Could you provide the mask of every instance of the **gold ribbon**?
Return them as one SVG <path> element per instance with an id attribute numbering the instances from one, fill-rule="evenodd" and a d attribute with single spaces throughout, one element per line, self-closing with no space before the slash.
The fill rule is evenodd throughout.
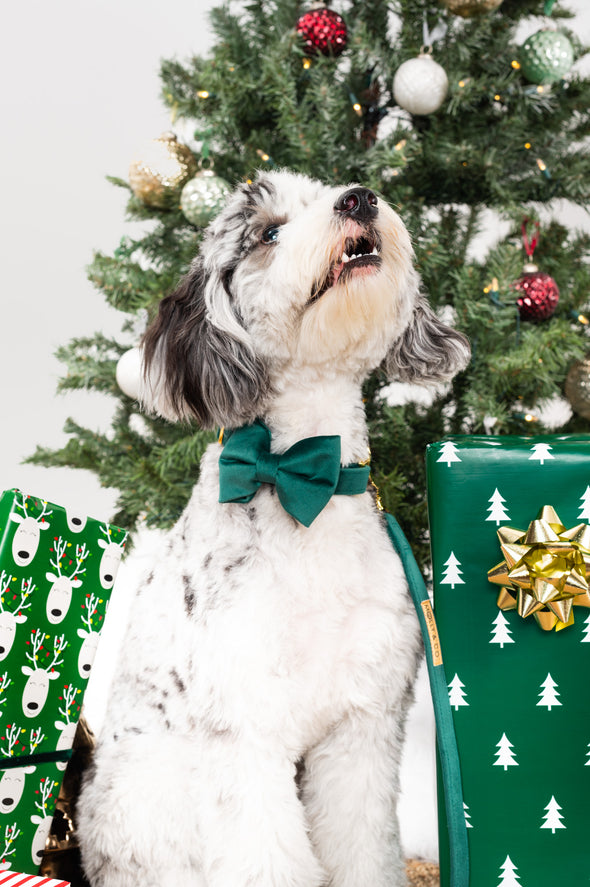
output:
<path id="1" fill-rule="evenodd" d="M 590 596 L 587 578 L 590 574 L 590 526 L 583 523 L 569 529 L 564 528 L 553 506 L 544 506 L 525 531 L 506 526 L 497 531 L 504 560 L 488 571 L 488 581 L 502 586 L 496 603 L 503 610 L 516 610 L 523 619 L 532 615 L 543 630 L 560 630 L 574 623 L 573 606 L 590 607 Z"/>

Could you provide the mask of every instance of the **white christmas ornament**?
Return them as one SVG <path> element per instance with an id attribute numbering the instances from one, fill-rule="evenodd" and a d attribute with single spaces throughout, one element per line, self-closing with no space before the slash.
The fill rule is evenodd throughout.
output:
<path id="1" fill-rule="evenodd" d="M 137 400 L 139 395 L 141 374 L 142 354 L 140 347 L 133 347 L 122 355 L 117 364 L 116 369 L 116 380 L 119 387 L 128 397 Z"/>
<path id="2" fill-rule="evenodd" d="M 439 109 L 443 103 L 448 93 L 448 78 L 444 68 L 435 61 L 429 53 L 421 52 L 418 57 L 405 61 L 396 72 L 393 83 L 393 94 L 398 105 L 413 115 L 428 115 Z"/>

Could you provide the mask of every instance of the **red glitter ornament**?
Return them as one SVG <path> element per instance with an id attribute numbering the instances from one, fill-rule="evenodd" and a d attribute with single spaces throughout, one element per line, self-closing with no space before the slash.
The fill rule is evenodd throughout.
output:
<path id="1" fill-rule="evenodd" d="M 530 242 L 526 231 L 530 220 L 526 217 L 521 225 L 523 245 L 530 262 L 524 266 L 523 275 L 512 285 L 520 294 L 517 299 L 517 304 L 521 319 L 529 321 L 542 321 L 551 317 L 557 306 L 559 299 L 559 289 L 555 281 L 549 274 L 539 271 L 537 266 L 531 262 L 539 237 L 539 222 L 534 222 L 535 232 Z"/>
<path id="2" fill-rule="evenodd" d="M 303 14 L 297 21 L 296 30 L 303 38 L 306 51 L 311 54 L 320 53 L 326 56 L 339 56 L 347 47 L 347 29 L 344 19 L 337 13 L 325 7 L 311 9 Z"/>
<path id="3" fill-rule="evenodd" d="M 521 293 L 517 299 L 517 304 L 522 320 L 539 321 L 545 320 L 552 316 L 557 306 L 559 299 L 559 289 L 555 281 L 549 274 L 539 271 L 536 265 L 525 265 L 524 273 L 512 286 Z"/>

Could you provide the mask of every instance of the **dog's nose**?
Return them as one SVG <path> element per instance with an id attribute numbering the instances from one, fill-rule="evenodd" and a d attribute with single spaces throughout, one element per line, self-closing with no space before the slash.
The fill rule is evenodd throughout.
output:
<path id="1" fill-rule="evenodd" d="M 359 222 L 367 222 L 373 219 L 377 216 L 378 212 L 377 206 L 378 198 L 370 189 L 362 187 L 355 187 L 343 193 L 334 206 L 334 210 L 338 213 L 350 217 Z"/>

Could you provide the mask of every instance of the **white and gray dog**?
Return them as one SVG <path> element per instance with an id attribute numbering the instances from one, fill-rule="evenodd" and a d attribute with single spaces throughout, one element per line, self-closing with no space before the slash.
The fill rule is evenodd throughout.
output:
<path id="1" fill-rule="evenodd" d="M 418 625 L 402 569 L 363 474 L 363 489 L 335 490 L 317 516 L 298 521 L 283 506 L 276 479 L 278 457 L 303 439 L 326 435 L 338 448 L 337 471 L 366 462 L 368 439 L 360 384 L 380 364 L 390 378 L 424 382 L 446 380 L 467 363 L 469 350 L 465 337 L 439 322 L 420 293 L 409 235 L 395 211 L 364 187 L 334 188 L 289 172 L 272 172 L 238 188 L 207 231 L 199 257 L 177 291 L 166 297 L 145 339 L 145 403 L 168 419 L 195 419 L 203 428 L 262 428 L 271 450 L 258 460 L 255 493 L 239 501 L 220 502 L 220 458 L 225 442 L 212 444 L 203 458 L 200 479 L 185 511 L 153 557 L 153 567 L 136 590 L 129 627 L 93 767 L 81 795 L 79 829 L 85 870 L 93 887 L 398 887 L 406 882 L 395 809 L 404 723 L 421 648 Z"/>

